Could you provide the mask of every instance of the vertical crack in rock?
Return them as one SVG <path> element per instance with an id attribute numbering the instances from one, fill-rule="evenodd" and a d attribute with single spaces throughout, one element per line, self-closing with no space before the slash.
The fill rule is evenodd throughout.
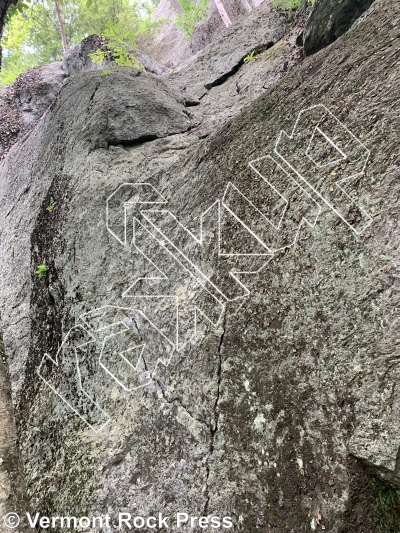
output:
<path id="1" fill-rule="evenodd" d="M 98 90 L 100 86 L 100 82 L 97 82 L 95 86 L 94 90 L 90 97 L 89 101 L 91 102 L 89 103 L 92 103 L 96 94 L 96 93 Z"/>
<path id="2" fill-rule="evenodd" d="M 203 515 L 208 517 L 208 512 L 210 500 L 209 487 L 209 480 L 211 468 L 210 463 L 211 463 L 215 447 L 215 437 L 218 430 L 219 414 L 219 405 L 221 393 L 222 373 L 222 356 L 225 333 L 226 333 L 226 312 L 225 310 L 222 326 L 222 331 L 218 347 L 217 385 L 216 397 L 213 410 L 213 419 L 210 423 L 210 441 L 206 465 L 206 475 L 205 492 L 206 498 Z"/>
<path id="3" fill-rule="evenodd" d="M 157 391 L 160 392 L 165 402 L 171 405 L 176 404 L 184 410 L 189 416 L 191 418 L 205 427 L 205 422 L 197 418 L 188 408 L 182 401 L 178 396 L 170 398 L 169 399 L 161 383 L 156 377 L 152 377 L 153 382 Z"/>
<path id="4" fill-rule="evenodd" d="M 137 320 L 133 317 L 132 318 L 133 323 L 135 326 L 135 328 L 138 333 L 141 340 L 143 340 L 143 336 L 140 330 Z"/>

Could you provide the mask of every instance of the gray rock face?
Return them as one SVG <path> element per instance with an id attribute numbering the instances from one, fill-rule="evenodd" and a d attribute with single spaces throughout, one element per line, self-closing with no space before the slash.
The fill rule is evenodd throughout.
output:
<path id="1" fill-rule="evenodd" d="M 287 26 L 287 19 L 275 11 L 271 11 L 269 7 L 261 5 L 257 10 L 249 14 L 249 16 L 229 28 L 223 30 L 221 36 L 203 51 L 199 52 L 192 61 L 169 76 L 175 83 L 179 83 L 181 89 L 190 91 L 200 98 L 211 88 L 220 85 L 228 78 L 238 71 L 243 64 L 243 60 L 252 52 L 259 53 L 266 51 L 271 48 L 284 37 Z"/>
<path id="2" fill-rule="evenodd" d="M 62 63 L 54 63 L 31 69 L 21 75 L 14 83 L 0 91 L 0 156 L 6 152 L 15 141 L 26 133 L 43 115 L 48 108 L 54 101 L 65 78 L 65 74 L 62 68 Z"/>
<path id="3" fill-rule="evenodd" d="M 20 515 L 26 510 L 27 501 L 25 484 L 19 450 L 11 397 L 11 386 L 8 373 L 8 369 L 1 332 L 0 333 L 0 448 L 1 452 L 0 471 L 0 513 L 4 516 L 12 509 Z M 0 527 L 1 532 L 7 531 L 7 528 L 2 520 Z"/>
<path id="4" fill-rule="evenodd" d="M 210 4 L 210 10 L 208 20 L 197 28 L 194 33 L 191 43 L 191 49 L 195 53 L 203 49 L 221 36 L 221 32 L 225 29 L 223 22 L 214 2 L 213 0 Z M 225 0 L 224 6 L 233 25 L 235 24 L 243 19 L 261 4 L 267 5 L 271 4 L 271 0 Z"/>
<path id="5" fill-rule="evenodd" d="M 201 123 L 201 109 L 217 110 L 225 83 L 244 79 L 258 63 L 243 66 L 221 85 L 213 84 L 196 108 L 199 114 L 190 118 L 174 83 L 133 69 L 115 69 L 106 77 L 91 69 L 66 80 L 54 105 L 24 140 L 15 144 L 0 165 L 0 288 L 4 342 L 9 364 L 19 439 L 31 508 L 52 516 L 72 510 L 75 516 L 118 515 L 119 511 L 146 516 L 160 512 L 169 517 L 170 531 L 180 531 L 173 518 L 179 511 L 195 516 L 232 516 L 235 531 L 305 532 L 324 528 L 328 533 L 397 531 L 399 480 L 397 459 L 400 443 L 398 359 L 399 329 L 398 253 L 399 245 L 399 65 L 392 60 L 400 21 L 398 1 L 378 0 L 344 38 L 296 67 L 258 99 L 228 121 Z M 219 79 L 221 71 L 211 65 L 211 75 L 201 70 L 198 80 Z M 49 268 L 42 280 L 33 272 L 41 263 Z M 372 45 L 380 54 L 369 54 Z"/>
<path id="6" fill-rule="evenodd" d="M 77 80 L 71 78 L 71 85 L 77 84 L 77 91 L 80 91 L 82 80 L 87 80 L 89 86 L 92 91 L 89 102 L 79 102 L 75 105 L 78 112 L 76 119 L 78 124 L 79 140 L 89 151 L 98 148 L 106 148 L 111 145 L 125 145 L 130 146 L 188 130 L 190 126 L 190 120 L 179 96 L 175 94 L 160 80 L 153 76 L 144 74 L 134 69 L 119 69 L 115 74 L 108 76 L 101 82 L 86 72 Z M 87 105 L 91 108 L 92 112 L 87 115 Z"/>
<path id="7" fill-rule="evenodd" d="M 13 210 L 12 206 L 16 198 L 21 198 L 22 205 L 26 205 L 23 223 L 30 227 L 38 214 L 43 198 L 28 184 L 33 180 L 41 181 L 40 190 L 47 190 L 53 179 L 52 174 L 56 173 L 62 182 L 65 170 L 60 170 L 57 152 L 64 159 L 66 150 L 70 155 L 73 166 L 80 165 L 91 152 L 99 148 L 108 149 L 114 145 L 134 146 L 156 138 L 169 136 L 187 131 L 191 123 L 178 97 L 159 80 L 147 74 L 141 74 L 133 69 L 118 69 L 104 79 L 98 71 L 89 71 L 69 79 L 66 83 L 67 90 L 60 93 L 61 110 L 56 119 L 55 126 L 59 131 L 59 136 L 52 138 L 56 131 L 46 129 L 47 120 L 54 120 L 52 115 L 47 116 L 38 124 L 24 144 L 13 147 L 8 158 L 3 163 L 3 168 L 7 172 L 15 173 L 11 182 L 3 181 L 1 211 L 4 215 L 5 226 L 2 231 L 2 246 L 7 246 L 7 241 L 11 241 L 14 228 L 8 225 L 8 218 Z M 8 277 L 15 268 L 21 271 L 29 270 L 28 257 L 22 253 L 23 246 L 21 242 L 18 248 L 22 255 L 16 252 L 14 257 L 15 267 L 4 261 L 4 280 L 7 287 L 6 292 L 11 301 L 15 299 L 25 308 L 25 298 L 29 293 L 21 291 L 19 297 L 9 285 Z M 23 170 L 17 167 L 15 157 L 24 152 L 34 158 L 36 149 L 29 147 L 43 142 L 46 147 L 47 160 L 36 164 L 33 160 L 25 165 Z M 16 368 L 11 365 L 11 377 L 14 384 L 21 383 L 24 364 L 22 353 Z M 74 125 L 77 136 L 65 128 L 66 121 Z M 69 103 L 74 94 L 80 94 L 80 98 L 71 107 Z M 22 337 L 27 333 L 21 325 L 17 328 Z M 22 242 L 29 242 L 29 235 L 21 235 Z M 81 159 L 73 156 L 78 146 Z M 5 322 L 14 320 L 11 316 L 3 318 Z M 57 145 L 62 136 L 62 148 Z M 61 169 L 66 167 L 63 162 Z M 83 87 L 85 94 L 81 94 Z"/>
<path id="8" fill-rule="evenodd" d="M 154 14 L 154 19 L 164 21 L 156 38 L 151 55 L 168 68 L 175 68 L 189 59 L 193 54 L 190 44 L 184 37 L 183 30 L 173 24 L 173 20 L 176 14 L 180 12 L 180 7 L 177 0 L 160 0 L 158 5 Z"/>
<path id="9" fill-rule="evenodd" d="M 316 0 L 315 6 L 305 27 L 303 40 L 306 55 L 310 55 L 315 53 L 332 43 L 339 37 L 347 32 L 352 25 L 372 4 L 375 0 Z"/>
<path id="10" fill-rule="evenodd" d="M 103 68 L 92 60 L 89 54 L 92 54 L 99 49 L 105 49 L 105 45 L 102 38 L 98 35 L 91 35 L 87 37 L 80 43 L 69 48 L 69 50 L 64 54 L 63 61 L 63 66 L 65 73 L 69 76 L 85 70 L 94 69 L 99 69 Z"/>
<path id="11" fill-rule="evenodd" d="M 214 1 L 210 2 L 207 20 L 196 28 L 190 41 L 186 40 L 182 29 L 176 27 L 172 22 L 177 13 L 181 13 L 181 8 L 177 0 L 160 0 L 154 15 L 156 19 L 160 19 L 164 21 L 171 21 L 171 23 L 164 23 L 152 49 L 151 54 L 159 60 L 162 64 L 174 69 L 180 66 L 188 60 L 195 54 L 220 37 L 225 29 L 225 27 Z M 251 10 L 262 3 L 258 0 L 224 0 L 224 6 L 233 24 L 245 17 Z"/>

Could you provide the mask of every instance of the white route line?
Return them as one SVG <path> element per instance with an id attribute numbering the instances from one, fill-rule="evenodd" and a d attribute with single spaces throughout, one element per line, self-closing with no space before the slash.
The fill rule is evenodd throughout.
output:
<path id="1" fill-rule="evenodd" d="M 95 338 L 91 334 L 91 333 L 82 326 L 78 325 L 71 328 L 66 335 L 56 355 L 54 360 L 49 354 L 45 353 L 39 366 L 37 369 L 37 374 L 56 395 L 74 412 L 88 425 L 96 432 L 100 432 L 110 421 L 111 419 L 108 413 L 101 408 L 99 404 L 92 399 L 85 391 L 82 386 L 82 379 L 80 371 L 76 349 L 84 346 L 90 344 L 91 340 L 82 344 L 72 348 L 75 354 L 75 362 L 77 370 L 78 383 L 80 392 L 87 397 L 91 404 L 93 404 L 103 415 L 107 420 L 101 424 L 100 427 L 93 425 L 80 413 L 78 409 L 73 406 L 41 373 L 42 366 L 44 365 L 46 360 L 50 360 L 59 369 L 59 355 L 63 350 L 72 332 L 78 328 L 83 330 L 96 342 Z"/>
<path id="2" fill-rule="evenodd" d="M 233 301 L 247 296 L 251 293 L 244 283 L 241 282 L 237 275 L 242 274 L 254 274 L 259 272 L 270 260 L 272 256 L 268 249 L 262 254 L 221 254 L 221 205 L 218 199 L 200 216 L 200 237 L 197 237 L 180 222 L 175 215 L 169 211 L 165 210 L 160 211 L 154 210 L 143 211 L 142 214 L 147 221 L 160 235 L 164 239 L 169 243 L 200 277 L 204 284 L 206 283 L 212 286 L 215 291 L 226 301 Z M 244 296 L 239 296 L 234 298 L 230 298 L 214 283 L 210 279 L 179 247 L 172 241 L 168 237 L 149 217 L 148 213 L 160 213 L 170 215 L 178 227 L 179 227 L 197 244 L 201 246 L 204 244 L 203 227 L 203 222 L 205 215 L 215 206 L 217 206 L 218 214 L 218 253 L 219 257 L 265 257 L 269 259 L 259 268 L 253 271 L 232 270 L 229 275 L 241 286 L 244 291 Z M 254 235 L 252 231 L 241 221 L 242 225 L 246 228 L 248 232 Z M 185 269 L 185 265 L 175 257 L 175 258 Z M 264 248 L 266 246 L 257 238 Z"/>
<path id="3" fill-rule="evenodd" d="M 371 152 L 323 105 L 319 104 L 300 111 L 290 135 L 281 130 L 273 151 L 294 173 L 295 177 L 290 174 L 269 155 L 250 161 L 249 165 L 285 203 L 278 223 L 265 216 L 249 198 L 238 189 L 232 182 L 228 182 L 221 200 L 217 199 L 200 216 L 199 238 L 183 225 L 173 213 L 165 209 L 154 209 L 168 204 L 165 198 L 150 182 L 122 183 L 106 200 L 106 226 L 108 231 L 121 245 L 126 246 L 131 242 L 135 251 L 140 253 L 160 275 L 151 275 L 139 278 L 123 292 L 122 297 L 141 300 L 161 298 L 171 300 L 176 316 L 174 342 L 166 336 L 144 311 L 137 309 L 106 305 L 80 315 L 79 319 L 84 325 L 76 325 L 68 331 L 54 359 L 46 352 L 36 372 L 49 388 L 96 432 L 101 431 L 110 420 L 110 416 L 84 391 L 77 350 L 94 343 L 101 348 L 97 364 L 112 377 L 119 386 L 127 392 L 145 386 L 145 384 L 129 388 L 107 366 L 103 360 L 107 342 L 120 336 L 128 327 L 121 319 L 104 323 L 108 311 L 135 312 L 153 329 L 157 332 L 170 348 L 169 358 L 157 357 L 152 373 L 153 375 L 160 364 L 168 366 L 174 353 L 180 351 L 193 339 L 198 340 L 198 322 L 200 315 L 215 327 L 219 325 L 227 302 L 241 299 L 249 295 L 250 291 L 238 276 L 259 273 L 280 249 L 293 246 L 297 241 L 303 222 L 314 228 L 321 212 L 321 207 L 299 183 L 297 177 L 342 219 L 350 229 L 358 235 L 372 223 L 372 217 L 356 204 L 369 223 L 359 232 L 346 219 L 279 151 L 279 146 L 284 137 L 293 140 L 298 130 L 301 118 L 314 110 L 320 110 L 345 131 L 352 141 L 363 149 L 365 160 L 360 171 L 334 183 L 352 203 L 356 203 L 341 185 L 364 171 Z M 139 225 L 152 241 L 157 242 L 209 296 L 219 311 L 217 319 L 213 319 L 198 305 L 194 304 L 194 330 L 188 341 L 180 343 L 180 313 L 181 297 L 171 294 L 159 294 L 151 295 L 129 294 L 140 281 L 166 281 L 170 279 L 145 252 L 137 243 L 137 232 Z M 269 157 L 288 177 L 318 208 L 312 221 L 303 216 L 291 243 L 280 248 L 273 248 L 240 218 L 228 204 L 227 196 L 232 189 L 277 231 L 281 231 L 290 201 L 256 168 L 255 163 Z M 266 262 L 253 270 L 231 269 L 229 274 L 241 288 L 244 294 L 231 298 L 215 283 L 203 271 L 152 219 L 152 215 L 162 215 L 163 220 L 173 221 L 173 231 L 179 230 L 197 246 L 204 246 L 203 222 L 206 216 L 216 210 L 218 257 L 265 258 Z M 60 370 L 60 358 L 64 351 L 67 355 L 73 350 L 78 390 L 106 420 L 100 427 L 92 424 L 42 374 L 44 363 L 47 359 Z M 223 253 L 221 246 L 222 233 L 221 226 L 221 212 L 223 208 L 265 249 L 264 253 Z M 304 155 L 319 169 L 333 165 L 349 157 L 320 127 L 320 122 L 314 126 Z M 322 136 L 342 157 L 322 165 L 313 159 L 311 152 L 316 133 Z M 137 371 L 146 348 L 146 343 L 140 343 L 117 353 L 133 370 Z M 110 210 L 118 209 L 123 211 L 123 236 L 114 231 L 115 223 L 121 222 L 117 215 L 114 223 L 110 218 Z M 72 334 L 78 331 L 89 339 L 81 344 L 72 345 L 66 350 Z M 124 329 L 106 336 L 100 341 L 95 334 L 119 325 Z M 132 364 L 124 354 L 140 349 L 136 365 Z M 132 221 L 132 241 L 128 240 L 127 229 Z M 98 324 L 95 329 L 91 326 L 90 317 L 97 318 Z M 143 220 L 128 211 L 136 207 Z M 118 195 L 127 196 L 127 200 L 120 199 Z M 148 194 L 155 199 L 149 201 Z"/>
<path id="4" fill-rule="evenodd" d="M 363 233 L 365 229 L 371 225 L 373 221 L 372 217 L 360 206 L 351 197 L 342 186 L 343 183 L 363 173 L 367 164 L 370 154 L 370 150 L 354 136 L 350 130 L 330 112 L 328 108 L 322 104 L 319 104 L 303 110 L 299 114 L 290 136 L 282 129 L 275 144 L 274 153 L 280 157 L 311 190 L 354 232 L 359 236 Z M 278 150 L 279 145 L 285 136 L 290 139 L 294 139 L 301 118 L 303 114 L 314 109 L 321 109 L 341 127 L 351 138 L 357 144 L 365 150 L 364 162 L 361 170 L 353 174 L 335 182 L 336 186 L 352 204 L 355 204 L 368 221 L 364 226 L 361 231 L 357 231 L 345 217 L 333 206 L 331 202 L 318 191 Z M 343 159 L 347 159 L 347 155 L 317 126 L 313 130 L 318 129 L 334 148 L 344 156 Z M 306 155 L 311 161 L 315 162 L 307 153 Z M 311 139 L 307 149 L 309 150 Z M 334 161 L 329 164 L 333 164 L 338 161 Z M 318 167 L 321 168 L 328 165 Z"/>

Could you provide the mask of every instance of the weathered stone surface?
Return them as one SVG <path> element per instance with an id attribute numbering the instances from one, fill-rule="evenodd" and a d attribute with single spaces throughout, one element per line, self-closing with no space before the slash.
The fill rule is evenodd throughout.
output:
<path id="1" fill-rule="evenodd" d="M 155 77 L 133 69 L 121 68 L 99 81 L 99 76 L 94 77 L 87 71 L 80 78 L 72 77 L 70 83 L 73 91 L 81 92 L 83 84 L 87 83 L 92 92 L 89 101 L 78 102 L 76 106 L 78 110 L 76 127 L 79 132 L 79 142 L 83 143 L 90 150 L 97 148 L 105 148 L 111 145 L 132 145 L 186 131 L 190 126 L 190 120 L 179 97 L 160 80 Z M 87 115 L 87 106 L 92 110 Z"/>
<path id="2" fill-rule="evenodd" d="M 0 332 L 0 460 L 0 512 L 3 517 L 12 510 L 20 515 L 26 511 L 27 499 L 24 476 L 22 467 L 14 418 L 14 412 L 11 397 L 11 386 L 8 371 L 7 360 L 5 354 L 1 331 Z M 0 523 L 0 532 L 3 533 L 10 530 L 2 519 Z M 9 522 L 10 526 L 18 526 L 11 518 Z"/>
<path id="3" fill-rule="evenodd" d="M 165 76 L 169 83 L 176 87 L 182 95 L 193 118 L 197 134 L 203 139 L 222 124 L 237 114 L 254 100 L 273 86 L 297 64 L 303 59 L 303 49 L 296 45 L 296 37 L 304 26 L 306 13 L 294 16 L 290 25 L 286 24 L 285 19 L 275 14 L 271 17 L 267 4 L 263 4 L 257 13 L 252 13 L 240 23 L 241 32 L 238 36 L 237 45 L 233 44 L 234 40 L 231 35 L 232 50 L 230 51 L 224 34 L 215 40 L 207 49 L 200 53 L 178 71 Z M 242 38 L 241 35 L 252 35 L 254 27 L 260 28 L 262 22 L 266 25 L 264 29 L 265 33 L 260 39 L 257 47 L 252 49 L 248 44 L 240 50 L 239 44 L 247 43 L 247 37 Z M 289 28 L 288 33 L 268 49 L 268 37 L 280 26 Z M 219 78 L 220 84 L 205 86 L 207 80 Z M 213 54 L 209 51 L 212 46 Z M 242 59 L 247 56 L 247 60 Z"/>
<path id="4" fill-rule="evenodd" d="M 315 53 L 332 43 L 339 37 L 347 32 L 351 26 L 372 4 L 375 0 L 316 0 L 314 8 L 304 29 L 304 34 L 303 38 L 304 44 L 304 49 L 307 56 Z"/>
<path id="5" fill-rule="evenodd" d="M 16 140 L 24 135 L 43 115 L 48 108 L 55 100 L 65 77 L 61 62 L 37 67 L 30 69 L 17 78 L 11 85 L 4 88 L 0 91 L 0 156 L 4 154 Z"/>
<path id="6" fill-rule="evenodd" d="M 84 70 L 98 70 L 103 68 L 92 60 L 89 54 L 92 54 L 98 50 L 102 50 L 106 48 L 103 39 L 98 35 L 91 35 L 87 37 L 80 43 L 70 47 L 63 57 L 63 67 L 66 74 L 69 75 L 75 74 Z"/>
<path id="7" fill-rule="evenodd" d="M 145 73 L 118 68 L 105 78 L 97 71 L 85 71 L 65 81 L 56 103 L 25 140 L 14 145 L 0 167 L 0 223 L 1 237 L 0 286 L 5 347 L 10 367 L 19 436 L 31 506 L 50 515 L 72 508 L 75 515 L 117 514 L 119 510 L 145 515 L 160 512 L 172 517 L 176 512 L 233 517 L 235 531 L 299 532 L 325 528 L 329 533 L 397 531 L 399 477 L 397 459 L 400 443 L 398 369 L 398 294 L 399 98 L 398 34 L 400 7 L 394 0 L 377 0 L 365 17 L 329 49 L 305 60 L 257 100 L 205 140 L 198 139 L 203 124 L 190 123 L 179 98 L 165 83 Z M 320 104 L 328 107 L 372 153 L 364 172 L 349 183 L 349 190 L 374 221 L 360 237 L 310 189 L 312 214 L 317 201 L 323 208 L 314 228 L 304 223 L 295 246 L 284 246 L 262 270 L 247 278 L 250 296 L 228 302 L 217 327 L 201 325 L 202 338 L 174 353 L 168 366 L 149 378 L 151 383 L 128 393 L 100 366 L 98 349 L 74 356 L 65 352 L 59 369 L 49 360 L 41 367 L 45 352 L 53 357 L 81 314 L 106 305 L 124 308 L 139 330 L 131 334 L 151 345 L 150 363 L 165 347 L 157 331 L 150 332 L 139 310 L 151 311 L 154 303 L 123 294 L 137 281 L 151 295 L 179 295 L 188 314 L 196 301 L 210 312 L 197 281 L 178 262 L 170 260 L 167 240 L 134 227 L 154 265 L 131 247 L 129 238 L 124 246 L 106 230 L 106 200 L 122 183 L 151 184 L 168 203 L 161 204 L 198 235 L 199 217 L 226 193 L 229 181 L 257 201 L 264 199 L 263 178 L 251 171 L 248 162 L 273 153 L 281 129 L 290 134 L 301 110 Z M 241 289 L 223 270 L 224 260 L 216 251 L 216 217 L 197 256 L 195 241 L 166 219 L 158 219 L 160 229 L 200 263 L 211 281 L 220 280 L 228 292 Z M 77 363 L 85 387 L 112 418 L 102 430 L 103 416 L 96 407 L 85 411 L 97 433 L 91 429 L 36 375 L 40 366 L 55 388 L 77 390 Z M 260 251 L 244 228 L 229 219 L 222 219 L 225 252 Z M 298 211 L 290 211 L 303 196 L 298 189 L 287 190 L 288 176 L 280 174 L 275 185 L 290 198 L 283 228 L 298 219 Z M 160 299 L 155 317 L 166 335 L 171 325 L 169 301 Z M 321 186 L 337 202 L 339 165 Z M 343 217 L 357 227 L 364 215 L 352 203 Z M 121 381 L 131 376 L 121 357 L 115 357 L 113 370 Z M 142 279 L 156 273 L 155 266 L 166 272 L 170 281 L 146 284 Z M 298 138 L 294 136 L 294 145 L 286 144 L 285 158 L 297 164 Z M 279 198 L 263 205 L 268 216 L 279 218 Z M 38 263 L 48 265 L 49 275 L 42 283 L 33 273 Z M 261 236 L 269 228 L 268 221 L 256 218 L 252 229 Z M 149 381 L 147 367 L 138 368 L 135 385 Z M 323 157 L 326 147 L 321 139 L 311 157 Z M 102 320 L 121 320 L 121 312 L 114 308 Z M 307 158 L 299 170 L 306 173 L 312 164 Z M 221 89 L 224 84 L 210 88 L 208 96 Z M 117 204 L 123 221 L 125 204 Z M 240 202 L 232 208 L 242 215 Z M 52 196 L 57 205 L 49 212 Z"/>
<path id="8" fill-rule="evenodd" d="M 97 148 L 107 149 L 116 144 L 138 146 L 147 140 L 179 134 L 189 129 L 190 121 L 177 96 L 161 81 L 148 74 L 141 74 L 136 69 L 114 69 L 111 75 L 103 79 L 99 71 L 88 71 L 67 80 L 64 91 L 59 95 L 58 113 L 55 118 L 51 113 L 38 123 L 26 142 L 14 146 L 9 155 L 1 164 L 6 176 L 10 171 L 14 177 L 10 180 L 1 180 L 1 209 L 3 223 L 1 247 L 6 247 L 12 242 L 15 228 L 7 222 L 14 211 L 14 201 L 19 201 L 18 217 L 23 216 L 25 228 L 32 227 L 44 200 L 31 181 L 39 186 L 39 191 L 47 191 L 56 174 L 62 182 L 67 166 L 63 159 L 67 157 L 73 168 L 80 168 L 89 153 Z M 15 292 L 10 281 L 14 268 L 23 273 L 29 271 L 29 260 L 24 251 L 31 238 L 28 230 L 19 234 L 20 240 L 14 241 L 18 248 L 9 262 L 4 248 L 4 278 L 5 296 L 17 314 L 28 307 L 26 301 L 30 291 L 26 283 Z M 15 361 L 18 367 L 11 366 L 12 381 L 17 387 L 23 377 L 24 360 L 23 351 L 19 345 L 20 355 Z M 4 320 L 21 335 L 22 340 L 27 333 L 22 320 L 17 326 L 12 311 Z M 36 145 L 44 146 L 46 154 L 38 162 Z M 23 153 L 26 161 L 22 168 L 16 163 Z M 76 94 L 80 95 L 78 100 L 73 99 Z M 61 188 L 67 187 L 67 183 L 62 183 Z M 53 124 L 49 130 L 49 120 Z M 62 195 L 67 194 L 67 190 L 63 190 Z"/>
<path id="9" fill-rule="evenodd" d="M 154 57 L 162 64 L 169 68 L 175 68 L 183 63 L 193 55 L 190 44 L 184 37 L 183 30 L 173 24 L 173 20 L 176 14 L 180 12 L 180 7 L 177 0 L 160 0 L 154 14 L 154 19 L 164 21 L 156 38 L 150 54 Z"/>
<path id="10" fill-rule="evenodd" d="M 191 43 L 191 48 L 194 53 L 204 49 L 207 46 L 220 37 L 222 31 L 225 27 L 216 6 L 214 0 L 210 5 L 209 15 L 207 21 L 196 29 L 193 35 Z M 264 7 L 272 3 L 270 0 L 225 0 L 224 6 L 230 18 L 232 24 L 236 24 L 238 21 L 243 20 L 254 10 L 263 3 Z"/>
<path id="11" fill-rule="evenodd" d="M 174 69 L 180 66 L 200 50 L 202 50 L 213 41 L 219 38 L 225 27 L 214 1 L 210 2 L 207 20 L 196 28 L 190 41 L 186 40 L 182 29 L 173 24 L 173 20 L 177 13 L 181 13 L 181 8 L 177 0 L 160 0 L 154 15 L 155 19 L 164 21 L 150 53 L 164 65 L 170 68 Z M 233 24 L 235 24 L 252 10 L 262 3 L 258 0 L 224 0 L 224 6 Z M 270 1 L 265 0 L 265 3 L 270 3 Z"/>
<path id="12" fill-rule="evenodd" d="M 63 66 L 65 73 L 69 76 L 80 72 L 84 70 L 97 70 L 114 66 L 112 54 L 108 48 L 106 41 L 99 36 L 94 34 L 87 37 L 81 42 L 71 47 L 66 53 L 63 58 Z M 146 71 L 155 74 L 160 75 L 166 72 L 166 68 L 161 65 L 156 61 L 140 50 L 131 50 L 132 55 L 138 60 L 138 68 L 141 67 Z M 92 60 L 91 55 L 100 49 L 108 54 L 107 59 L 100 65 Z"/>
<path id="13" fill-rule="evenodd" d="M 205 94 L 207 89 L 220 85 L 229 77 L 238 71 L 243 62 L 244 58 L 253 52 L 260 53 L 271 48 L 284 37 L 287 26 L 287 19 L 276 11 L 272 11 L 268 6 L 262 4 L 258 9 L 251 13 L 246 18 L 223 30 L 220 37 L 204 50 L 198 53 L 194 60 L 170 75 L 170 79 L 180 84 L 182 89 L 186 89 L 190 79 L 189 89 L 196 96 L 201 97 Z"/>

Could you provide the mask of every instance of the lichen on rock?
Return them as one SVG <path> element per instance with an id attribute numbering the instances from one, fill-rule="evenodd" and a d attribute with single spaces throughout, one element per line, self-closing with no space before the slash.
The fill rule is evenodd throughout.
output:
<path id="1" fill-rule="evenodd" d="M 243 63 L 243 54 L 252 51 L 255 36 L 242 36 L 250 48 L 223 49 L 219 59 L 217 42 L 177 73 L 158 74 L 117 66 L 105 77 L 99 70 L 79 67 L 60 84 L 49 108 L 36 114 L 30 131 L 16 141 L 0 163 L 0 270 L 1 318 L 24 474 L 31 507 L 51 516 L 63 512 L 92 516 L 128 510 L 137 515 L 189 513 L 195 516 L 232 516 L 235 531 L 297 532 L 323 529 L 330 532 L 397 533 L 399 476 L 398 301 L 399 97 L 398 34 L 400 7 L 395 0 L 376 0 L 360 21 L 330 47 L 304 60 L 285 33 L 286 20 L 276 13 L 263 33 L 269 54 Z M 183 325 L 183 343 L 171 342 L 177 300 Z M 350 168 L 359 154 L 367 156 L 350 177 L 338 185 L 338 173 Z M 262 34 L 254 14 L 226 35 L 249 32 L 254 23 Z M 306 115 L 313 119 L 309 145 L 301 145 L 307 135 L 297 129 Z M 33 273 L 39 263 L 49 267 L 45 284 Z M 339 138 L 327 139 L 323 124 L 330 124 Z M 137 357 L 138 364 L 132 372 L 128 357 Z M 119 334 L 127 344 L 117 351 Z M 265 173 L 278 158 L 274 173 Z"/>

